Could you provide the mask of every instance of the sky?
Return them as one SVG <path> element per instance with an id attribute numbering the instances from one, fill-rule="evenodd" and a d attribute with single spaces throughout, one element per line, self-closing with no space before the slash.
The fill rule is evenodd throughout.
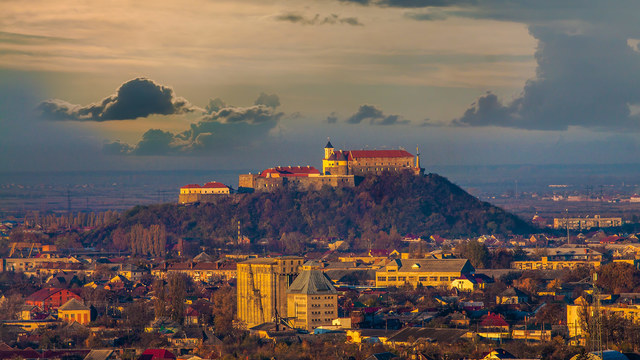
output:
<path id="1" fill-rule="evenodd" d="M 312 0 L 58 1 L 32 0 L 27 7 L 23 1 L 3 0 L 0 15 L 0 172 L 114 170 L 261 169 L 278 165 L 320 165 L 328 136 L 336 149 L 378 149 L 405 148 L 413 153 L 419 145 L 423 167 L 446 165 L 639 163 L 640 101 L 640 2 L 632 0 Z"/>

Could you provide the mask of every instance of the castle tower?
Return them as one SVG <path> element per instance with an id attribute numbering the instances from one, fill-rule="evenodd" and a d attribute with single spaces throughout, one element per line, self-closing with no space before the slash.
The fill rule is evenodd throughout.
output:
<path id="1" fill-rule="evenodd" d="M 420 169 L 420 157 L 419 148 L 417 144 L 416 149 L 416 168 L 419 169 Z"/>
<path id="2" fill-rule="evenodd" d="M 324 159 L 329 159 L 330 156 L 333 155 L 334 151 L 334 148 L 330 141 L 329 137 L 328 139 L 328 142 L 325 147 L 324 150 L 325 150 L 325 154 Z"/>

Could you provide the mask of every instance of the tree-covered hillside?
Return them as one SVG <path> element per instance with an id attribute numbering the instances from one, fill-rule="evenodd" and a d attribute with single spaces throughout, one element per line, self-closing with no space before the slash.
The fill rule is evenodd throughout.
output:
<path id="1" fill-rule="evenodd" d="M 369 245 L 384 246 L 401 235 L 411 234 L 426 237 L 435 234 L 446 236 L 466 236 L 496 233 L 525 233 L 533 230 L 530 225 L 517 217 L 485 202 L 480 201 L 446 179 L 436 174 L 417 176 L 409 174 L 388 174 L 384 176 L 373 176 L 365 178 L 361 184 L 354 188 L 332 188 L 326 187 L 319 191 L 297 191 L 293 189 L 284 189 L 270 193 L 263 192 L 233 195 L 228 197 L 222 196 L 213 203 L 206 203 L 183 206 L 172 204 L 136 207 L 125 213 L 117 220 L 87 235 L 84 242 L 102 246 L 129 249 L 134 238 L 139 239 L 145 236 L 141 233 L 135 236 L 129 235 L 140 231 L 140 224 L 145 230 L 154 225 L 164 225 L 170 243 L 179 238 L 191 238 L 200 239 L 204 245 L 218 246 L 237 238 L 238 224 L 240 220 L 242 233 L 254 242 L 265 239 L 278 246 L 281 250 L 290 252 L 299 251 L 310 239 L 331 237 L 348 240 L 355 247 Z M 145 251 L 138 246 L 137 252 Z"/>

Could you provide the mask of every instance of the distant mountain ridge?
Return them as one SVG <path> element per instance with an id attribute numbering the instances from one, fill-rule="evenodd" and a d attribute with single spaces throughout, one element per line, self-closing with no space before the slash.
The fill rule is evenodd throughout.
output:
<path id="1" fill-rule="evenodd" d="M 272 244 L 277 242 L 285 250 L 296 251 L 315 238 L 340 238 L 364 247 L 363 241 L 374 242 L 380 246 L 386 246 L 400 235 L 410 234 L 426 238 L 434 234 L 445 236 L 469 236 L 485 234 L 517 234 L 533 232 L 533 226 L 514 215 L 488 203 L 480 201 L 443 177 L 436 174 L 421 175 L 388 173 L 380 176 L 368 176 L 356 188 L 324 188 L 318 191 L 297 191 L 293 189 L 222 196 L 212 203 L 183 206 L 173 204 L 138 206 L 126 212 L 116 221 L 89 234 L 84 242 L 108 245 L 111 233 L 116 230 L 127 233 L 136 223 L 146 227 L 156 224 L 164 224 L 170 241 L 180 238 L 192 238 L 201 239 L 203 245 L 219 246 L 237 239 L 239 224 L 241 233 L 252 241 L 267 240 Z"/>

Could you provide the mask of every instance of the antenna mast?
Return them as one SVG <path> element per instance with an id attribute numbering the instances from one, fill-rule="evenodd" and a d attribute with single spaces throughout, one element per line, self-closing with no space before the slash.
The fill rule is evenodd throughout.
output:
<path id="1" fill-rule="evenodd" d="M 596 284 L 597 280 L 597 274 L 598 273 L 594 272 L 592 280 L 593 284 L 593 290 L 592 294 L 593 298 L 593 328 L 591 332 L 591 343 L 592 351 L 597 353 L 601 359 L 603 359 L 602 340 L 602 333 L 601 304 L 598 288 Z"/>
<path id="2" fill-rule="evenodd" d="M 570 244 L 570 235 L 569 226 L 569 222 L 568 207 L 566 210 L 566 215 L 565 220 L 566 218 L 567 237 L 567 244 Z"/>

